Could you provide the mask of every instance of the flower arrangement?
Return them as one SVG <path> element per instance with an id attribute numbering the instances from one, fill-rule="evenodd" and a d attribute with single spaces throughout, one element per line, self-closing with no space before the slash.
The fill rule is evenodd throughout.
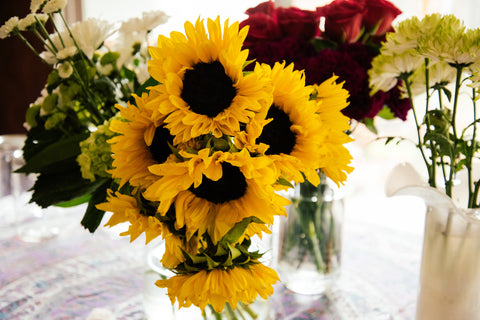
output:
<path id="1" fill-rule="evenodd" d="M 416 144 L 424 162 L 428 175 L 428 183 L 431 187 L 440 189 L 464 207 L 473 208 L 480 207 L 479 191 L 480 181 L 478 176 L 479 146 L 477 131 L 479 121 L 476 104 L 480 82 L 479 70 L 480 34 L 479 29 L 466 29 L 462 21 L 452 15 L 431 14 L 421 19 L 414 17 L 401 22 L 395 28 L 395 32 L 388 34 L 385 42 L 382 46 L 380 55 L 374 58 L 370 72 L 370 81 L 373 92 L 387 91 L 400 83 L 402 94 L 413 101 L 414 97 L 421 94 L 425 95 L 423 107 L 412 106 L 417 138 Z M 468 186 L 468 196 L 454 194 L 456 180 L 464 171 L 467 177 L 459 184 Z M 404 137 L 388 137 L 387 143 L 397 139 L 404 140 Z M 467 97 L 467 106 L 459 97 Z"/>
<path id="2" fill-rule="evenodd" d="M 32 0 L 30 14 L 23 18 L 11 17 L 0 29 L 0 38 L 15 36 L 22 40 L 31 51 L 52 68 L 40 97 L 27 109 L 25 125 L 28 131 L 23 153 L 26 164 L 18 172 L 38 174 L 33 190 L 32 201 L 45 208 L 52 205 L 73 206 L 86 202 L 90 203 L 81 224 L 93 232 L 100 224 L 103 213 L 94 206 L 106 199 L 106 189 L 114 182 L 109 171 L 112 162 L 110 146 L 106 141 L 115 134 L 109 129 L 109 123 L 117 114 L 116 104 L 129 102 L 132 93 L 141 92 L 150 77 L 147 68 L 147 36 L 151 30 L 169 18 L 161 11 L 144 13 L 142 19 L 134 18 L 124 22 L 117 29 L 109 22 L 92 18 L 69 26 L 62 13 L 67 1 L 46 1 Z M 32 33 L 44 43 L 43 51 L 37 51 L 24 36 L 26 32 Z M 52 28 L 57 31 L 50 35 L 46 28 Z"/>
<path id="3" fill-rule="evenodd" d="M 107 49 L 102 37 L 90 37 L 97 41 L 84 49 L 80 44 L 82 29 L 68 28 L 66 32 L 48 36 L 42 29 L 38 32 L 48 51 L 40 55 L 45 62 L 55 62 L 43 96 L 27 111 L 27 122 L 30 127 L 24 149 L 26 164 L 19 172 L 39 173 L 32 200 L 44 206 L 89 203 L 82 224 L 93 232 L 101 222 L 104 212 L 112 212 L 107 227 L 127 222 L 130 228 L 121 234 L 134 240 L 144 233 L 147 243 L 158 237 L 164 238 L 165 252 L 160 262 L 175 273 L 173 277 L 156 281 L 158 286 L 167 288 L 170 299 L 181 307 L 197 306 L 203 310 L 208 307 L 216 317 L 225 311 L 231 315 L 260 296 L 265 298 L 273 293 L 273 285 L 278 279 L 276 272 L 259 262 L 262 253 L 250 249 L 251 237 L 269 232 L 274 216 L 285 215 L 285 206 L 290 202 L 275 192 L 306 180 L 319 185 L 318 169 L 339 184 L 347 179 L 351 157 L 344 144 L 351 139 L 343 132 L 349 129 L 348 119 L 339 112 L 345 106 L 348 93 L 333 77 L 318 85 L 306 86 L 304 71 L 294 70 L 293 64 L 277 63 L 272 66 L 256 63 L 252 70 L 246 71 L 248 51 L 242 48 L 249 29 L 227 21 L 199 19 L 195 23 L 185 22 L 185 33 L 171 32 L 170 37 L 159 35 L 157 46 L 149 47 L 147 59 L 149 77 L 143 84 L 127 63 L 132 55 L 134 67 L 145 61 L 135 57 L 143 45 L 136 42 L 126 59 L 119 53 Z M 1 30 L 2 35 L 21 35 L 17 19 L 7 21 Z M 63 79 L 58 68 L 65 63 L 72 67 L 72 73 Z M 49 0 L 32 7 L 45 11 L 57 0 Z M 110 33 L 98 25 L 87 29 L 88 34 L 102 30 L 104 36 Z M 43 29 L 46 21 L 35 18 L 34 28 Z M 119 30 L 137 30 L 125 23 Z M 61 16 L 60 7 L 47 14 Z M 54 116 L 60 120 L 50 120 Z"/>
<path id="4" fill-rule="evenodd" d="M 244 48 L 249 49 L 249 58 L 273 66 L 278 60 L 294 64 L 296 69 L 305 71 L 306 84 L 315 85 L 320 84 L 334 76 L 335 82 L 343 84 L 349 95 L 340 111 L 347 117 L 356 122 L 365 124 L 371 131 L 376 132 L 374 118 L 378 116 L 388 119 L 398 118 L 405 120 L 410 107 L 409 100 L 400 96 L 400 83 L 385 91 L 379 91 L 372 95 L 369 86 L 368 71 L 371 67 L 371 61 L 377 55 L 387 32 L 392 30 L 391 22 L 402 12 L 390 2 L 383 0 L 335 0 L 329 4 L 312 10 L 304 10 L 294 7 L 276 7 L 272 1 L 266 1 L 246 11 L 248 18 L 241 22 L 241 26 L 249 26 L 250 30 L 244 43 Z M 339 273 L 341 255 L 341 243 L 342 211 L 340 202 L 332 199 L 332 194 L 335 189 L 328 185 L 324 176 L 320 185 L 313 185 L 307 181 L 299 184 L 291 195 L 293 204 L 289 209 L 295 217 L 281 226 L 283 236 L 280 241 L 279 270 L 284 269 L 283 273 L 296 287 L 301 281 L 292 274 L 301 274 L 303 269 L 321 277 Z M 307 291 L 313 290 L 315 280 L 309 280 L 307 286 Z M 317 288 L 324 288 L 323 284 Z"/>
<path id="5" fill-rule="evenodd" d="M 341 112 L 350 118 L 363 123 L 375 133 L 374 119 L 377 115 L 387 119 L 398 118 L 405 120 L 410 107 L 409 100 L 400 98 L 399 86 L 395 86 L 386 91 L 379 91 L 371 96 L 369 88 L 368 73 L 373 57 L 379 54 L 379 49 L 387 31 L 392 31 L 391 22 L 402 12 L 387 0 L 336 0 L 313 11 L 290 7 L 276 7 L 272 1 L 267 1 L 247 10 L 248 18 L 242 22 L 241 26 L 250 25 L 250 31 L 244 44 L 245 49 L 249 49 L 249 58 L 272 65 L 277 61 L 295 62 L 295 69 L 304 70 L 307 84 L 320 84 L 335 74 L 349 92 L 349 105 Z"/>

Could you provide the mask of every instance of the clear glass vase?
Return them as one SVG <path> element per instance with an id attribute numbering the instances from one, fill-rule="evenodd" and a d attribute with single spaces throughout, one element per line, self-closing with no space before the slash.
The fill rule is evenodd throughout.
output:
<path id="1" fill-rule="evenodd" d="M 280 277 L 281 282 L 289 289 L 297 293 L 306 294 L 320 294 L 329 289 L 339 276 L 341 263 L 342 231 L 344 208 L 343 199 L 336 185 L 324 176 L 321 175 L 321 183 L 316 187 L 308 182 L 297 184 L 290 195 L 292 203 L 287 209 L 287 217 L 282 217 L 279 222 L 278 246 L 277 250 L 276 269 Z"/>

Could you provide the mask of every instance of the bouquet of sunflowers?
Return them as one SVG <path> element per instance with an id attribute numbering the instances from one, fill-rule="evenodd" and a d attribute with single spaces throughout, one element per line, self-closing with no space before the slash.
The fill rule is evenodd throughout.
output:
<path id="1" fill-rule="evenodd" d="M 71 192 L 75 187 L 57 190 L 70 205 L 89 200 L 89 205 L 82 224 L 93 231 L 100 222 L 104 212 L 113 212 L 106 226 L 129 222 L 129 228 L 122 235 L 135 239 L 144 232 L 147 243 L 158 237 L 164 238 L 165 252 L 160 262 L 175 273 L 173 277 L 156 281 L 159 287 L 166 287 L 172 303 L 178 301 L 179 307 L 199 306 L 203 311 L 208 305 L 216 315 L 225 310 L 233 313 L 237 306 L 253 302 L 258 295 L 265 298 L 273 293 L 273 284 L 279 280 L 276 272 L 258 261 L 263 253 L 251 250 L 251 237 L 268 233 L 275 215 L 285 215 L 285 206 L 290 202 L 276 192 L 306 179 L 315 185 L 319 183 L 319 169 L 336 182 L 344 181 L 349 171 L 350 155 L 343 145 L 349 139 L 344 132 L 349 120 L 339 112 L 344 107 L 348 92 L 332 78 L 318 86 L 306 86 L 303 71 L 295 71 L 292 64 L 278 63 L 272 66 L 256 63 L 252 71 L 246 71 L 248 51 L 241 49 L 249 27 L 239 29 L 239 24 L 208 19 L 206 24 L 199 18 L 195 24 L 185 22 L 185 34 L 173 31 L 169 37 L 159 35 L 157 47 L 149 47 L 148 71 L 152 77 L 123 102 L 116 96 L 110 100 L 118 112 L 104 111 L 107 100 L 97 100 L 96 109 L 87 110 L 82 100 L 65 111 L 65 120 L 58 129 L 46 127 L 43 112 L 35 113 L 36 126 L 31 128 L 25 148 L 27 164 L 21 172 L 37 172 L 33 168 L 42 168 L 34 190 L 54 184 L 54 180 L 41 181 L 41 177 L 61 168 L 60 164 L 67 163 L 73 166 L 62 168 L 64 174 L 93 172 L 93 181 L 85 176 L 82 192 Z M 93 90 L 105 91 L 97 86 L 98 69 L 81 64 L 85 74 L 78 78 L 79 90 L 87 95 Z M 36 142 L 44 134 L 51 139 L 54 134 L 48 130 L 55 130 L 57 142 L 38 146 Z M 58 156 L 47 158 L 47 167 L 38 159 L 44 148 Z M 87 134 L 77 122 L 70 122 L 70 118 L 88 122 L 91 133 Z M 85 53 L 79 48 L 76 52 L 83 61 Z M 37 194 L 32 200 L 42 202 L 43 195 Z M 114 88 L 119 89 L 126 81 L 120 81 Z M 39 146 L 31 155 L 26 151 Z M 50 200 L 45 206 L 57 203 Z"/>

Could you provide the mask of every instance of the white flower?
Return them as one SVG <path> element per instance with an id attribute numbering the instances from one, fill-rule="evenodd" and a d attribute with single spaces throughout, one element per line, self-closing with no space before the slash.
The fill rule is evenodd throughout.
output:
<path id="1" fill-rule="evenodd" d="M 142 18 L 133 18 L 123 22 L 119 30 L 121 32 L 129 33 L 138 32 L 142 33 L 144 32 L 148 32 L 152 30 L 159 25 L 163 24 L 167 21 L 169 17 L 162 11 L 156 10 L 158 11 L 142 12 Z"/>
<path id="2" fill-rule="evenodd" d="M 42 10 L 42 12 L 48 14 L 57 12 L 62 10 L 66 7 L 67 1 L 68 0 L 50 0 L 50 1 L 46 3 Z"/>
<path id="3" fill-rule="evenodd" d="M 71 47 L 67 47 L 61 50 L 56 54 L 56 58 L 59 60 L 64 60 L 75 55 L 77 51 L 77 48 L 74 46 L 69 46 Z"/>
<path id="4" fill-rule="evenodd" d="M 106 21 L 93 18 L 86 19 L 87 20 L 80 22 L 74 24 L 71 29 L 74 36 L 81 50 L 85 53 L 87 57 L 91 59 L 94 53 L 107 38 L 112 34 L 114 30 L 114 26 Z"/>
<path id="5" fill-rule="evenodd" d="M 20 31 L 24 31 L 31 26 L 37 23 L 37 21 L 40 21 L 44 23 L 48 20 L 48 15 L 44 14 L 30 13 L 25 17 L 18 22 L 18 27 Z"/>
<path id="6" fill-rule="evenodd" d="M 370 86 L 372 89 L 372 94 L 380 90 L 387 92 L 395 86 L 400 76 L 412 73 L 420 67 L 424 62 L 424 58 L 414 49 L 410 49 L 401 54 L 385 55 L 381 54 L 375 57 L 372 62 L 372 67 L 368 72 L 370 79 Z"/>
<path id="7" fill-rule="evenodd" d="M 13 16 L 15 17 L 12 17 L 4 23 L 5 24 L 0 27 L 0 39 L 4 39 L 10 36 L 10 35 L 14 29 L 18 27 L 19 19 L 17 16 Z"/>
<path id="8" fill-rule="evenodd" d="M 79 47 L 90 60 L 92 58 L 95 51 L 105 40 L 109 36 L 113 33 L 113 25 L 105 21 L 92 18 L 76 23 L 71 26 L 72 33 Z M 74 42 L 67 30 L 60 32 L 60 35 L 56 33 L 50 35 L 50 39 L 58 50 L 74 47 L 76 47 Z M 47 50 L 41 53 L 41 55 L 48 63 L 52 62 L 51 57 L 54 54 L 49 52 L 46 46 Z M 54 59 L 52 63 L 57 63 Z M 55 59 L 55 54 L 53 58 Z"/>
<path id="9" fill-rule="evenodd" d="M 34 13 L 38 11 L 45 2 L 47 2 L 47 0 L 32 0 L 30 5 L 30 9 L 32 13 Z"/>
<path id="10" fill-rule="evenodd" d="M 57 69 L 60 77 L 65 79 L 71 76 L 73 72 L 73 68 L 70 62 L 64 62 L 57 65 Z"/>
<path id="11" fill-rule="evenodd" d="M 422 30 L 418 39 L 418 51 L 426 57 L 433 61 L 444 61 L 456 65 L 468 65 L 473 63 L 477 60 L 480 53 L 479 41 L 480 33 L 479 29 L 473 30 L 467 30 L 461 20 L 452 15 L 447 15 L 443 16 L 437 14 L 426 16 L 422 21 L 424 26 L 430 27 Z"/>
<path id="12" fill-rule="evenodd" d="M 430 63 L 428 67 L 429 83 L 429 88 L 432 88 L 437 85 L 446 85 L 454 82 L 456 77 L 456 69 L 450 66 L 448 63 L 439 61 L 435 63 Z M 410 79 L 411 85 L 411 91 L 413 96 L 425 93 L 426 87 L 425 68 L 425 64 L 423 64 L 414 72 Z"/>
<path id="13" fill-rule="evenodd" d="M 47 50 L 45 51 L 44 51 L 39 54 L 40 58 L 41 58 L 47 63 L 51 65 L 55 64 L 57 61 L 56 56 L 51 52 Z"/>
<path id="14" fill-rule="evenodd" d="M 145 62 L 144 64 L 141 64 L 136 68 L 134 70 L 135 73 L 139 82 L 140 83 L 144 83 L 145 81 L 149 79 L 150 75 L 148 71 L 148 66 Z"/>
<path id="15" fill-rule="evenodd" d="M 397 54 L 401 54 L 409 49 L 413 49 L 417 47 L 417 41 L 418 35 L 421 31 L 420 26 L 420 21 L 416 16 L 411 18 L 403 21 L 394 27 L 395 31 L 391 33 L 387 33 L 386 40 L 383 44 L 381 49 L 381 53 L 387 55 Z"/>

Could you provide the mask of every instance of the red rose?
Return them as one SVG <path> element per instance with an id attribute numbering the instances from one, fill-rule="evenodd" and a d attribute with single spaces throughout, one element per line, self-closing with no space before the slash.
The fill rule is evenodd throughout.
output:
<path id="1" fill-rule="evenodd" d="M 247 9 L 246 14 L 250 16 L 258 13 L 262 13 L 268 15 L 268 16 L 272 16 L 274 15 L 275 7 L 274 3 L 271 1 L 267 1 L 262 3 L 261 3 L 255 7 Z"/>
<path id="2" fill-rule="evenodd" d="M 393 21 L 401 12 L 397 7 L 388 1 L 384 0 L 364 0 L 366 10 L 363 18 L 363 22 L 365 27 L 367 31 L 371 32 L 375 35 L 381 35 L 385 33 L 391 29 L 391 25 Z"/>
<path id="3" fill-rule="evenodd" d="M 249 17 L 245 20 L 240 23 L 240 29 L 247 25 L 249 26 L 249 31 L 245 43 L 267 40 L 266 39 L 272 40 L 277 39 L 281 37 L 281 31 L 278 25 L 276 16 L 274 3 L 271 1 L 261 3 L 253 8 L 249 8 L 246 12 Z"/>
<path id="4" fill-rule="evenodd" d="M 296 38 L 309 40 L 320 34 L 319 23 L 320 25 L 320 17 L 316 11 L 301 10 L 301 9 L 294 7 L 283 8 L 285 7 L 280 7 L 276 9 L 277 21 L 283 36 L 298 37 Z"/>
<path id="5" fill-rule="evenodd" d="M 272 40 L 281 38 L 281 31 L 276 21 L 273 17 L 261 12 L 253 14 L 248 18 L 240 23 L 240 29 L 247 25 L 249 26 L 249 31 L 245 43 L 246 44 L 253 42 L 261 41 L 266 40 Z"/>
<path id="6" fill-rule="evenodd" d="M 361 36 L 363 16 L 365 9 L 363 2 L 348 0 L 337 0 L 322 7 L 317 8 L 317 15 L 325 17 L 325 27 L 324 36 L 333 41 L 338 42 L 355 42 Z"/>

